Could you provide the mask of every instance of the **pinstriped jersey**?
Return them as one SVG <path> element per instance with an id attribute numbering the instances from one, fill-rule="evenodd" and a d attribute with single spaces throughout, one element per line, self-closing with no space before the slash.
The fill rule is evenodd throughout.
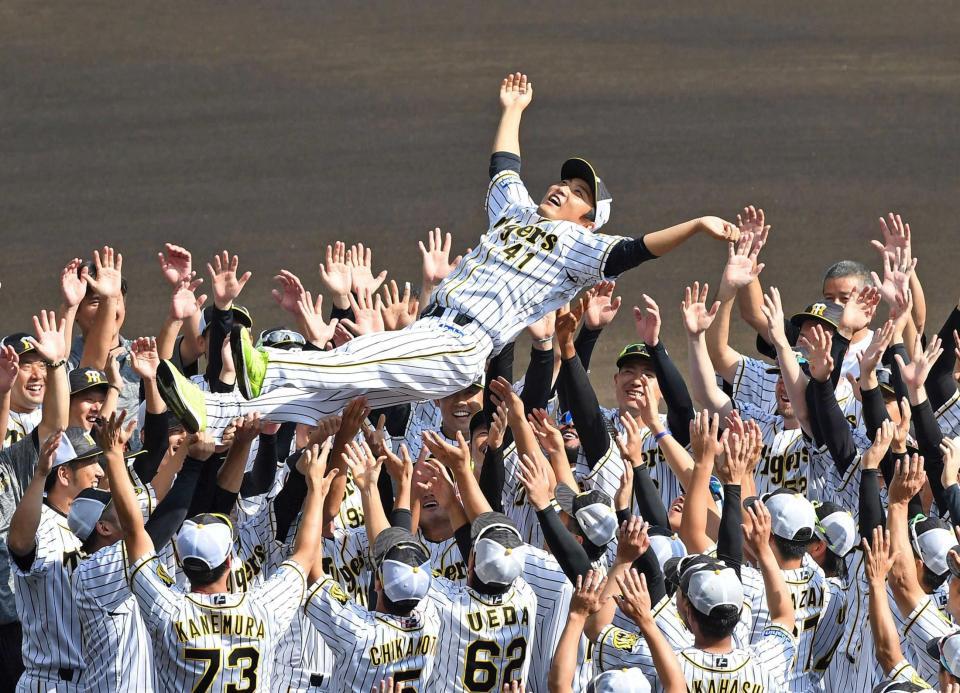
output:
<path id="1" fill-rule="evenodd" d="M 418 543 L 426 550 L 430 557 L 430 564 L 434 578 L 443 578 L 455 582 L 465 582 L 467 578 L 467 563 L 463 558 L 455 538 L 451 537 L 436 542 L 428 539 L 419 528 L 416 537 Z"/>
<path id="2" fill-rule="evenodd" d="M 35 553 L 31 565 L 25 570 L 14 564 L 16 610 L 23 629 L 22 658 L 28 676 L 32 671 L 45 670 L 72 669 L 76 672 L 83 671 L 85 665 L 79 616 L 71 587 L 71 576 L 84 555 L 80 541 L 68 527 L 66 517 L 44 503 L 41 508 L 41 515 L 35 542 Z"/>
<path id="3" fill-rule="evenodd" d="M 537 600 L 533 589 L 519 576 L 503 595 L 483 595 L 469 587 L 440 578 L 434 579 L 426 599 L 434 602 L 440 613 L 440 640 L 433 676 L 426 691 L 444 690 L 459 693 L 500 690 L 506 682 L 516 680 L 527 681 L 535 638 Z"/>
<path id="4" fill-rule="evenodd" d="M 72 584 L 80 620 L 87 666 L 83 679 L 84 690 L 105 693 L 109 691 L 126 691 L 133 693 L 154 690 L 154 666 L 151 642 L 135 598 L 129 589 L 126 554 L 123 542 L 117 542 L 82 560 L 72 576 Z"/>
<path id="5" fill-rule="evenodd" d="M 810 485 L 809 473 L 810 447 L 801 429 L 785 429 L 783 417 L 765 412 L 751 404 L 735 401 L 735 406 L 744 419 L 753 419 L 760 427 L 764 445 L 759 463 L 755 471 L 755 479 L 758 494 L 770 493 L 781 487 L 806 495 Z"/>
<path id="6" fill-rule="evenodd" d="M 934 638 L 940 638 L 957 630 L 957 626 L 952 623 L 947 615 L 938 607 L 935 599 L 929 595 L 921 599 L 907 618 L 907 626 L 902 632 L 913 651 L 917 669 L 921 677 L 928 680 L 936 680 L 938 672 L 938 664 L 925 655 L 927 643 Z"/>
<path id="7" fill-rule="evenodd" d="M 950 437 L 955 437 L 960 436 L 960 390 L 957 390 L 935 413 L 938 423 L 945 436 Z"/>
<path id="8" fill-rule="evenodd" d="M 333 652 L 335 661 L 330 686 L 331 690 L 365 693 L 386 677 L 393 676 L 395 683 L 402 683 L 405 690 L 413 692 L 430 690 L 423 685 L 432 675 L 439 642 L 440 620 L 433 602 L 426 598 L 409 616 L 399 616 L 368 610 L 355 602 L 334 582 L 328 578 L 316 584 L 311 591 L 304 608 L 309 619 Z"/>
<path id="9" fill-rule="evenodd" d="M 502 492 L 502 503 L 503 511 L 514 523 L 519 531 L 524 542 L 533 546 L 542 547 L 545 542 L 536 511 L 528 501 L 525 487 L 517 478 L 520 460 L 515 443 L 511 442 L 503 451 L 504 481 Z"/>
<path id="10" fill-rule="evenodd" d="M 567 303 L 579 290 L 603 279 L 603 268 L 610 250 L 623 238 L 590 231 L 577 224 L 566 221 L 552 221 L 540 216 L 517 172 L 507 170 L 499 173 L 489 184 L 486 201 L 489 228 L 472 252 L 468 253 L 457 267 L 435 290 L 432 297 L 434 303 L 472 317 L 490 335 L 496 354 L 524 328 Z"/>
<path id="11" fill-rule="evenodd" d="M 305 595 L 305 572 L 295 562 L 287 561 L 264 583 L 248 592 L 211 594 L 185 593 L 166 577 L 155 554 L 148 554 L 135 562 L 130 571 L 131 587 L 153 640 L 157 682 L 159 690 L 227 693 L 269 690 L 275 647 L 280 635 L 296 617 Z"/>
<path id="12" fill-rule="evenodd" d="M 21 440 L 30 434 L 39 424 L 42 417 L 42 407 L 39 406 L 31 412 L 18 413 L 11 410 L 8 415 L 8 419 L 7 428 L 0 448 L 6 448 Z"/>
<path id="13" fill-rule="evenodd" d="M 761 633 L 756 643 L 746 648 L 737 648 L 728 653 L 721 654 L 708 652 L 694 647 L 683 649 L 677 654 L 687 685 L 687 690 L 693 693 L 710 693 L 722 691 L 729 693 L 766 693 L 781 690 L 796 653 L 796 640 L 793 634 L 777 624 L 770 624 Z"/>

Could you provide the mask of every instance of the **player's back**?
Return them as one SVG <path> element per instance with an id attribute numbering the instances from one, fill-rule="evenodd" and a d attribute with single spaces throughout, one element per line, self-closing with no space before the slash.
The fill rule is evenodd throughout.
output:
<path id="1" fill-rule="evenodd" d="M 687 684 L 687 690 L 693 693 L 719 693 L 723 691 L 734 691 L 745 693 L 777 693 L 781 688 L 782 678 L 778 679 L 773 672 L 766 669 L 762 661 L 746 649 L 735 649 L 729 653 L 722 654 L 710 653 L 694 647 L 681 650 L 677 656 Z"/>
<path id="2" fill-rule="evenodd" d="M 427 598 L 434 602 L 440 613 L 440 638 L 433 678 L 427 690 L 446 690 L 458 693 L 465 692 L 501 690 L 507 681 L 527 679 L 534 640 L 537 605 L 535 593 L 523 578 L 518 578 L 503 595 L 481 594 L 470 587 L 435 577 Z"/>
<path id="3" fill-rule="evenodd" d="M 540 216 L 515 171 L 503 171 L 491 181 L 487 199 L 489 229 L 474 249 L 435 290 L 432 300 L 439 306 L 455 310 L 474 319 L 492 337 L 494 353 L 498 352 L 525 327 L 568 302 L 580 289 L 603 279 L 603 266 L 610 249 L 622 238 L 593 232 L 582 226 L 568 221 L 552 221 Z"/>
<path id="4" fill-rule="evenodd" d="M 127 582 L 126 559 L 123 542 L 119 542 L 102 549 L 82 561 L 71 578 L 82 630 L 86 668 L 82 684 L 90 691 L 123 691 L 138 692 L 154 690 L 154 665 L 150 640 L 138 606 Z"/>

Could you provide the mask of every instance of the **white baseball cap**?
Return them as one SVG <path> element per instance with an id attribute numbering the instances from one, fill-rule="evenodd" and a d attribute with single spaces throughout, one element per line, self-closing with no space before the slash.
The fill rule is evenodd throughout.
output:
<path id="1" fill-rule="evenodd" d="M 697 611 L 707 616 L 716 608 L 722 606 L 733 606 L 739 611 L 743 605 L 744 594 L 742 582 L 734 570 L 722 562 L 714 559 L 695 563 L 682 572 L 680 579 L 680 589 Z"/>
<path id="2" fill-rule="evenodd" d="M 805 496 L 785 489 L 780 489 L 762 497 L 763 502 L 771 516 L 771 532 L 779 538 L 795 541 L 807 541 L 813 539 L 817 520 L 817 515 L 813 505 Z"/>
<path id="3" fill-rule="evenodd" d="M 837 504 L 830 502 L 818 503 L 814 502 L 814 507 L 818 519 L 814 528 L 814 534 L 826 543 L 831 552 L 839 557 L 843 557 L 853 549 L 858 540 L 856 523 L 851 513 Z"/>
<path id="4" fill-rule="evenodd" d="M 558 483 L 555 489 L 555 497 L 560 508 L 566 513 L 575 519 L 584 536 L 593 544 L 598 547 L 604 547 L 615 538 L 618 527 L 617 518 L 610 497 L 598 490 L 592 489 L 582 493 L 578 493 L 563 483 Z"/>
<path id="5" fill-rule="evenodd" d="M 648 531 L 650 547 L 654 551 L 661 569 L 664 570 L 667 562 L 671 559 L 685 557 L 688 553 L 686 547 L 677 534 L 671 533 L 664 529 L 653 527 Z"/>
<path id="6" fill-rule="evenodd" d="M 74 500 L 68 513 L 67 522 L 69 528 L 82 542 L 86 542 L 91 535 L 104 510 L 111 501 L 111 494 L 107 491 L 95 488 L 88 488 L 81 491 Z"/>
<path id="7" fill-rule="evenodd" d="M 226 516 L 215 514 L 202 514 L 184 521 L 177 535 L 176 548 L 184 567 L 195 570 L 211 570 L 223 564 L 230 552 L 233 544 L 233 531 L 231 522 Z"/>
<path id="8" fill-rule="evenodd" d="M 923 516 L 917 516 L 910 521 L 909 525 L 911 545 L 914 551 L 920 558 L 925 566 L 935 574 L 939 576 L 945 575 L 949 570 L 948 555 L 951 550 L 959 550 L 956 536 L 946 523 L 938 518 L 934 518 Z"/>
<path id="9" fill-rule="evenodd" d="M 431 584 L 432 574 L 429 555 L 424 547 L 420 545 L 409 531 L 400 527 L 389 527 L 378 534 L 372 549 L 374 563 L 379 569 L 384 593 L 392 602 L 402 602 L 422 599 L 427 593 Z"/>
<path id="10" fill-rule="evenodd" d="M 482 582 L 491 585 L 510 585 L 522 573 L 525 561 L 524 543 L 516 527 L 507 516 L 496 512 L 486 512 L 474 519 L 471 528 L 471 533 L 474 544 L 474 569 L 477 576 Z"/>
<path id="11" fill-rule="evenodd" d="M 587 693 L 648 693 L 652 690 L 649 682 L 641 669 L 635 667 L 610 670 L 603 672 L 592 679 L 586 689 Z"/>
<path id="12" fill-rule="evenodd" d="M 960 629 L 944 636 L 931 638 L 927 643 L 926 650 L 928 655 L 955 678 L 960 678 Z"/>

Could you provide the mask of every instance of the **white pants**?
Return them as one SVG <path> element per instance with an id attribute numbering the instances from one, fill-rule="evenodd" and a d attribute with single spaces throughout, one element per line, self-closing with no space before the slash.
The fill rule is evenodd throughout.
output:
<path id="1" fill-rule="evenodd" d="M 464 389 L 482 377 L 492 348 L 491 338 L 475 323 L 460 327 L 446 318 L 422 318 L 403 330 L 361 336 L 332 351 L 289 352 L 269 349 L 269 361 L 259 397 L 247 401 L 236 391 L 224 394 L 206 393 L 207 430 L 217 438 L 233 419 L 256 411 L 269 421 L 314 424 L 321 418 L 340 412 L 349 401 L 361 395 L 367 397 L 368 407 L 378 408 L 418 401 L 437 399 Z"/>

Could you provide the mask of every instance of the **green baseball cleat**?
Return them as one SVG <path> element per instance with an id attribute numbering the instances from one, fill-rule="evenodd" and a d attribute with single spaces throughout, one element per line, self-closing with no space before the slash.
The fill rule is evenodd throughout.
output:
<path id="1" fill-rule="evenodd" d="M 180 372 L 170 361 L 162 360 L 157 368 L 157 380 L 158 388 L 162 398 L 171 412 L 181 421 L 187 431 L 191 433 L 196 433 L 206 430 L 206 406 L 203 392 Z"/>
<path id="2" fill-rule="evenodd" d="M 248 400 L 253 399 L 259 396 L 266 372 L 268 360 L 267 354 L 253 345 L 248 328 L 240 325 L 234 325 L 231 331 L 230 338 L 232 354 L 236 372 L 238 389 L 244 398 Z"/>

